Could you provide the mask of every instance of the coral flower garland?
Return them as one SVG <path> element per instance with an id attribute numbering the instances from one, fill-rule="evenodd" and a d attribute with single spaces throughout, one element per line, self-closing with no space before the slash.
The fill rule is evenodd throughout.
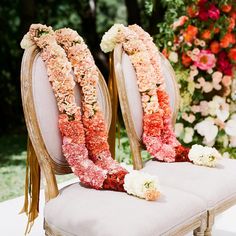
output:
<path id="1" fill-rule="evenodd" d="M 121 43 L 125 52 L 127 53 L 136 72 L 137 82 L 141 97 L 142 105 L 144 113 L 143 122 L 143 142 L 146 146 L 148 152 L 154 157 L 160 161 L 171 162 L 179 162 L 184 161 L 191 162 L 198 165 L 213 166 L 211 161 L 213 156 L 208 155 L 204 156 L 200 152 L 195 156 L 198 158 L 192 158 L 190 161 L 189 154 L 190 149 L 182 146 L 175 136 L 171 122 L 171 113 L 168 94 L 165 90 L 165 82 L 160 69 L 160 56 L 158 51 L 149 34 L 144 31 L 141 27 L 134 25 L 127 27 L 120 25 L 114 25 L 103 37 L 101 44 L 100 44 L 103 51 L 113 50 L 115 46 L 114 42 Z M 218 154 L 213 157 L 216 162 Z M 108 43 L 111 39 L 112 44 Z M 119 30 L 115 30 L 114 28 L 119 28 Z M 204 152 L 204 148 L 200 151 Z M 204 51 L 199 53 L 204 53 Z"/>
<path id="2" fill-rule="evenodd" d="M 77 82 L 79 83 L 82 89 L 83 97 L 82 106 L 83 112 L 83 119 L 82 119 L 85 131 L 86 145 L 89 152 L 89 156 L 93 161 L 96 165 L 108 171 L 109 174 L 118 175 L 121 177 L 113 176 L 116 180 L 119 190 L 120 188 L 119 179 L 124 179 L 124 175 L 128 173 L 125 169 L 121 167 L 119 163 L 112 159 L 109 149 L 109 146 L 107 140 L 108 138 L 107 129 L 104 118 L 99 106 L 98 102 L 96 87 L 98 80 L 99 76 L 98 71 L 92 56 L 89 50 L 83 40 L 76 31 L 67 28 L 56 31 L 56 37 L 57 41 L 65 50 L 67 54 L 68 58 L 72 65 Z"/>
<path id="3" fill-rule="evenodd" d="M 88 157 L 88 152 L 85 143 L 85 135 L 82 122 L 81 121 L 81 115 L 80 108 L 76 105 L 73 91 L 75 84 L 71 71 L 72 69 L 64 51 L 57 43 L 54 36 L 54 33 L 50 27 L 38 24 L 32 24 L 27 37 L 33 41 L 41 50 L 41 56 L 46 66 L 49 79 L 51 83 L 53 91 L 57 100 L 58 109 L 61 113 L 59 116 L 59 128 L 61 132 L 63 140 L 62 150 L 65 157 L 72 168 L 73 172 L 78 176 L 83 184 L 96 189 L 101 189 L 104 181 L 106 179 L 107 171 L 95 165 Z"/>

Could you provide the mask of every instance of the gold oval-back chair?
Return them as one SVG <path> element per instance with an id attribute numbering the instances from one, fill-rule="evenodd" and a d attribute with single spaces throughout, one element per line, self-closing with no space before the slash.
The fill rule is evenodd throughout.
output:
<path id="1" fill-rule="evenodd" d="M 208 213 L 208 223 L 205 235 L 211 235 L 211 231 L 214 221 L 215 215 L 220 213 L 236 203 L 236 161 L 234 160 L 223 158 L 216 168 L 210 168 L 197 166 L 190 163 L 164 163 L 156 161 L 148 161 L 143 169 L 143 171 L 153 174 L 157 174 L 159 176 L 161 183 L 191 193 L 204 199 Z M 141 169 L 143 165 L 141 154 L 142 143 L 141 138 L 143 130 L 142 127 L 143 126 L 142 122 L 143 114 L 140 94 L 138 88 L 136 74 L 128 55 L 124 51 L 121 45 L 117 45 L 114 50 L 111 61 L 113 77 L 113 84 L 116 84 L 118 92 L 120 105 L 126 129 L 128 134 L 131 150 L 134 166 L 137 169 Z M 160 55 L 161 68 L 166 84 L 166 88 L 170 98 L 170 104 L 172 112 L 172 121 L 174 126 L 178 111 L 180 98 L 179 93 L 179 88 L 176 80 L 174 71 L 168 60 L 161 54 Z"/>
<path id="2" fill-rule="evenodd" d="M 57 126 L 58 120 L 58 113 L 57 106 L 52 89 L 47 77 L 46 68 L 40 56 L 39 49 L 32 47 L 25 51 L 22 61 L 21 76 L 21 81 L 22 99 L 26 123 L 29 136 L 29 147 L 28 152 L 34 162 L 38 162 L 45 178 L 45 186 L 46 202 L 44 208 L 44 222 L 45 234 L 49 236 L 70 236 L 74 235 L 93 236 L 118 236 L 122 235 L 126 236 L 175 235 L 183 235 L 190 230 L 199 228 L 195 235 L 202 235 L 203 228 L 202 223 L 205 219 L 204 202 L 193 195 L 166 186 L 162 186 L 162 195 L 159 201 L 149 202 L 134 197 L 122 192 L 96 190 L 83 187 L 77 182 L 58 190 L 55 174 L 66 174 L 71 172 L 70 168 L 64 158 L 61 152 L 61 137 Z M 108 125 L 109 126 L 111 119 L 111 106 L 108 91 L 101 73 L 98 85 L 98 95 L 100 104 Z M 33 187 L 32 192 L 33 192 L 32 206 L 39 203 L 34 201 L 37 197 Z M 75 92 L 78 102 L 80 101 L 80 93 L 78 87 Z M 39 173 L 32 170 L 34 176 L 31 180 L 38 177 Z M 32 222 L 35 216 L 29 221 Z M 184 212 L 180 216 L 179 212 Z M 39 188 L 39 182 L 36 187 Z"/>

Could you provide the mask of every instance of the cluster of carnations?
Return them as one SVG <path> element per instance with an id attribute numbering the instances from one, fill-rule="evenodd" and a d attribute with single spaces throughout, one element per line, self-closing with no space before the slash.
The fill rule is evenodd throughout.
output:
<path id="1" fill-rule="evenodd" d="M 176 125 L 176 134 L 185 144 L 202 143 L 209 146 L 215 145 L 226 156 L 232 156 L 236 157 L 236 153 L 232 150 L 236 145 L 236 75 L 235 71 L 236 59 L 236 5 L 234 1 L 228 0 L 224 1 L 204 0 L 192 1 L 191 5 L 186 6 L 186 14 L 180 17 L 171 26 L 174 31 L 174 38 L 168 41 L 163 52 L 177 70 L 177 76 L 179 81 L 182 100 L 181 103 L 181 111 L 178 122 Z"/>
<path id="2" fill-rule="evenodd" d="M 60 111 L 59 120 L 59 128 L 61 132 L 63 140 L 62 149 L 65 157 L 75 174 L 79 177 L 81 182 L 87 186 L 97 189 L 105 189 L 121 191 L 126 191 L 126 192 L 147 200 L 156 200 L 159 194 L 157 179 L 146 174 L 139 172 L 136 178 L 112 159 L 107 141 L 107 131 L 103 115 L 99 107 L 96 91 L 96 85 L 98 81 L 98 72 L 91 54 L 81 37 L 74 31 L 70 29 L 62 29 L 55 32 L 49 27 L 39 24 L 33 24 L 28 32 L 22 40 L 21 46 L 25 49 L 33 45 L 37 45 L 41 50 L 41 56 L 46 66 L 49 80 L 56 98 L 59 111 Z M 81 114 L 80 108 L 76 103 L 74 93 L 75 82 L 74 77 L 81 87 L 82 93 L 82 103 L 83 113 Z M 125 183 L 131 178 L 133 178 L 132 184 L 136 186 L 137 192 L 133 191 L 132 185 Z M 144 186 L 148 183 L 150 188 Z M 71 74 L 73 70 L 74 76 Z"/>
<path id="3" fill-rule="evenodd" d="M 173 131 L 173 128 L 171 124 L 171 114 L 169 102 L 169 97 L 165 89 L 165 83 L 160 68 L 160 55 L 158 50 L 149 34 L 140 27 L 136 25 L 134 25 L 127 27 L 117 24 L 112 27 L 104 36 L 101 43 L 101 47 L 104 52 L 112 51 L 117 43 L 122 43 L 123 48 L 129 57 L 132 64 L 136 72 L 138 88 L 141 95 L 142 105 L 144 113 L 143 122 L 143 135 L 142 139 L 149 153 L 158 160 L 167 162 L 186 161 L 192 162 L 199 165 L 199 162 L 195 162 L 195 159 L 190 160 L 188 156 L 189 149 L 182 146 L 178 141 Z M 204 161 L 201 165 L 213 166 Z"/>

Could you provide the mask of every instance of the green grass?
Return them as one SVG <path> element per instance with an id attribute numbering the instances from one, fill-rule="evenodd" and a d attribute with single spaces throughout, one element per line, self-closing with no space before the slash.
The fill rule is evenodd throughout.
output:
<path id="1" fill-rule="evenodd" d="M 24 194 L 25 171 L 26 161 L 26 150 L 27 136 L 24 134 L 15 134 L 11 135 L 6 135 L 0 138 L 0 202 L 14 198 L 20 196 Z M 74 177 L 73 174 L 63 176 L 57 176 L 58 183 L 65 181 Z"/>

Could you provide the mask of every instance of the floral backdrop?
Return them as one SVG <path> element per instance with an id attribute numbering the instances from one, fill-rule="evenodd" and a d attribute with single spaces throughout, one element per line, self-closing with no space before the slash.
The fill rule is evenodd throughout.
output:
<path id="1" fill-rule="evenodd" d="M 160 24 L 160 33 L 155 36 L 155 40 L 165 56 L 169 59 L 175 69 L 180 89 L 181 98 L 180 109 L 175 128 L 176 134 L 181 142 L 186 145 L 191 145 L 195 143 L 201 143 L 218 148 L 224 156 L 228 156 L 236 158 L 236 78 L 235 74 L 236 60 L 236 2 L 233 0 L 221 0 L 209 1 L 205 0 L 191 1 L 175 0 L 171 1 L 167 0 L 166 3 L 167 10 L 165 22 Z"/>

